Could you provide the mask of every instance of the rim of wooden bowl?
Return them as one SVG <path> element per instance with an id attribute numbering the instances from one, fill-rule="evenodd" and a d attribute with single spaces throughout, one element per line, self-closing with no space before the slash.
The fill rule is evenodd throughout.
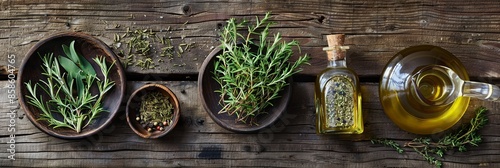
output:
<path id="1" fill-rule="evenodd" d="M 210 88 L 210 90 L 205 90 L 204 87 L 210 87 L 210 81 L 204 81 L 204 75 L 210 75 L 209 80 L 215 81 L 212 77 L 212 69 L 207 69 L 219 53 L 222 52 L 222 49 L 218 47 L 210 52 L 210 53 L 206 58 L 200 68 L 200 71 L 198 75 L 198 89 L 200 97 L 201 102 L 205 110 L 216 124 L 230 131 L 240 133 L 250 133 L 258 131 L 269 126 L 275 122 L 287 109 L 288 104 L 290 100 L 292 88 L 291 87 L 292 81 L 292 77 L 287 80 L 289 84 L 281 91 L 280 95 L 281 97 L 276 99 L 272 101 L 274 106 L 269 107 L 265 109 L 271 109 L 275 110 L 266 114 L 261 114 L 257 120 L 260 121 L 264 118 L 265 123 L 258 122 L 259 125 L 250 125 L 238 122 L 237 124 L 235 120 L 230 121 L 226 118 L 237 118 L 234 116 L 227 116 L 227 114 L 218 114 L 218 111 L 213 111 L 212 108 L 219 107 L 221 106 L 217 103 L 210 104 L 208 103 L 210 98 L 207 94 L 215 94 L 220 97 L 218 93 L 216 93 L 214 88 Z M 272 116 L 262 117 L 265 115 L 270 115 Z"/>
<path id="2" fill-rule="evenodd" d="M 94 134 L 102 130 L 110 124 L 118 112 L 122 100 L 124 96 L 126 85 L 126 81 L 123 67 L 121 65 L 119 60 L 112 50 L 102 41 L 90 35 L 79 32 L 64 32 L 60 33 L 54 34 L 38 42 L 29 50 L 20 66 L 17 83 L 19 103 L 24 110 L 29 120 L 40 130 L 52 136 L 63 139 L 80 139 Z M 119 88 L 115 85 L 114 89 L 118 89 L 118 97 L 112 98 L 117 100 L 116 102 L 112 102 L 109 109 L 116 108 L 108 112 L 106 121 L 100 125 L 93 129 L 85 128 L 80 133 L 72 134 L 64 134 L 70 132 L 63 128 L 59 128 L 53 129 L 46 124 L 42 124 L 31 110 L 28 103 L 28 99 L 25 99 L 23 89 L 26 85 L 22 82 L 25 78 L 24 73 L 34 73 L 30 69 L 33 67 L 25 67 L 32 58 L 31 57 L 37 56 L 36 51 L 41 47 L 53 41 L 62 38 L 72 38 L 81 40 L 102 50 L 105 54 L 106 59 L 110 59 L 112 61 L 116 61 L 114 67 L 116 68 L 117 78 L 120 81 L 114 81 L 120 84 Z M 56 130 L 58 129 L 64 129 L 62 130 Z"/>
<path id="3" fill-rule="evenodd" d="M 171 131 L 177 124 L 179 120 L 180 116 L 180 105 L 178 100 L 175 94 L 167 87 L 163 85 L 159 84 L 145 84 L 145 85 L 135 90 L 131 95 L 127 103 L 126 110 L 126 114 L 127 122 L 131 129 L 138 135 L 143 138 L 151 138 L 149 139 L 159 138 L 165 135 Z M 159 91 L 166 95 L 170 97 L 169 99 L 170 103 L 174 106 L 174 110 L 172 124 L 167 127 L 164 131 L 159 131 L 149 132 L 140 125 L 135 119 L 136 115 L 135 111 L 133 112 L 131 108 L 131 103 L 141 103 L 137 101 L 140 100 L 140 96 L 146 92 L 150 92 L 152 91 Z"/>

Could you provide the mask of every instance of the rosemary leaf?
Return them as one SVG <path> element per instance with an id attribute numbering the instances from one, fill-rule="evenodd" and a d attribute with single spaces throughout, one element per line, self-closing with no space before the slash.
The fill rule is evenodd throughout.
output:
<path id="1" fill-rule="evenodd" d="M 74 40 L 69 47 L 63 45 L 62 47 L 66 56 L 53 57 L 53 53 L 48 53 L 41 57 L 42 61 L 42 73 L 46 78 L 46 80 L 41 80 L 34 84 L 30 81 L 25 83 L 29 94 L 26 96 L 29 101 L 28 103 L 38 108 L 42 112 L 38 120 L 45 121 L 54 128 L 69 128 L 79 133 L 103 112 L 107 111 L 102 106 L 102 100 L 106 93 L 111 90 L 115 83 L 108 78 L 109 73 L 114 63 L 108 67 L 103 56 L 97 56 L 94 60 L 99 67 L 103 75 L 102 79 L 97 77 L 94 69 L 91 70 L 87 67 L 92 67 L 89 62 L 79 55 L 74 48 Z M 92 95 L 90 92 L 92 85 L 96 85 L 99 90 L 98 95 Z M 41 97 L 42 92 L 36 89 L 41 88 L 43 92 L 48 95 L 49 100 L 45 100 Z M 61 71 L 61 66 L 65 71 Z M 55 118 L 62 118 L 61 120 Z"/>
<path id="2" fill-rule="evenodd" d="M 270 26 L 274 23 L 268 21 L 271 17 L 270 13 L 267 13 L 261 20 L 257 17 L 255 25 L 250 24 L 246 21 L 237 22 L 234 18 L 228 20 L 226 25 L 221 32 L 221 42 L 222 54 L 217 56 L 213 73 L 216 81 L 221 85 L 221 89 L 216 91 L 221 95 L 220 103 L 223 108 L 218 112 L 237 116 L 237 122 L 252 124 L 259 124 L 254 120 L 258 116 L 266 113 L 265 108 L 272 105 L 270 102 L 278 97 L 279 92 L 288 84 L 286 80 L 294 74 L 300 71 L 299 66 L 304 64 L 308 64 L 309 57 L 306 55 L 298 58 L 297 62 L 291 63 L 287 60 L 293 55 L 292 47 L 299 47 L 298 41 L 283 42 L 280 33 L 274 34 L 274 40 L 268 40 Z M 241 34 L 239 30 L 247 28 L 247 34 Z"/>

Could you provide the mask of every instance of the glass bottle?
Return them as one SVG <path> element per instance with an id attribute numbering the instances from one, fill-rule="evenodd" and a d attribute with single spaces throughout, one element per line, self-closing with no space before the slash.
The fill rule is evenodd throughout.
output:
<path id="1" fill-rule="evenodd" d="M 362 118 L 361 101 L 361 97 L 359 84 L 359 80 L 355 72 L 346 67 L 346 61 L 345 57 L 348 46 L 343 46 L 344 42 L 344 34 L 337 34 L 333 35 L 327 35 L 328 46 L 322 49 L 327 52 L 328 60 L 328 67 L 320 73 L 317 77 L 315 85 L 316 126 L 316 132 L 319 134 L 361 134 L 364 130 Z"/>

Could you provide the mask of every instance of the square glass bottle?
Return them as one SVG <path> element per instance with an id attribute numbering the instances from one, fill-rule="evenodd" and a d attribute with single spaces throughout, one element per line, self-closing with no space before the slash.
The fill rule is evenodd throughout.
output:
<path id="1" fill-rule="evenodd" d="M 361 107 L 361 96 L 359 84 L 359 80 L 355 72 L 347 67 L 345 58 L 346 54 L 347 46 L 343 46 L 344 42 L 344 34 L 337 34 L 335 35 L 327 35 L 328 46 L 322 49 L 327 52 L 328 60 L 327 68 L 320 73 L 317 77 L 315 85 L 316 126 L 316 132 L 319 134 L 361 134 L 364 130 Z"/>

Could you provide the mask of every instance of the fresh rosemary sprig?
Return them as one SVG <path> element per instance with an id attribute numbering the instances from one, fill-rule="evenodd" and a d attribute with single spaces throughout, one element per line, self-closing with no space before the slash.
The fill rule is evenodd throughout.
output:
<path id="1" fill-rule="evenodd" d="M 213 73 L 216 81 L 221 85 L 221 89 L 216 91 L 221 94 L 220 104 L 224 107 L 218 112 L 237 116 L 237 122 L 241 122 L 251 124 L 257 124 L 254 119 L 259 115 L 265 113 L 264 109 L 271 105 L 271 100 L 275 99 L 279 97 L 278 93 L 288 84 L 286 80 L 294 74 L 300 71 L 299 66 L 304 64 L 308 64 L 309 57 L 307 55 L 300 57 L 294 64 L 287 61 L 293 54 L 292 47 L 300 45 L 297 41 L 283 42 L 280 33 L 275 34 L 273 40 L 268 40 L 269 29 L 272 24 L 269 20 L 271 16 L 268 12 L 261 21 L 257 16 L 255 25 L 251 25 L 246 21 L 238 22 L 233 18 L 228 21 L 221 33 L 221 42 L 222 54 L 217 56 Z M 247 28 L 247 34 L 241 34 L 237 31 L 244 28 Z M 255 41 L 253 37 L 259 38 Z"/>
<path id="2" fill-rule="evenodd" d="M 102 112 L 106 111 L 102 106 L 102 100 L 106 93 L 111 90 L 115 83 L 108 78 L 109 73 L 114 63 L 108 68 L 104 57 L 98 56 L 92 60 L 99 66 L 104 79 L 98 78 L 96 73 L 89 62 L 74 50 L 74 40 L 69 47 L 63 45 L 63 50 L 66 56 L 53 57 L 53 53 L 46 54 L 41 56 L 43 73 L 47 80 L 41 80 L 33 85 L 31 80 L 25 84 L 30 95 L 26 95 L 30 104 L 41 110 L 40 119 L 45 121 L 54 128 L 70 128 L 78 133 L 92 122 Z M 48 96 L 50 100 L 43 100 L 41 93 L 36 89 L 41 88 Z M 99 93 L 92 96 L 91 89 L 94 84 L 97 86 Z M 61 69 L 61 66 L 65 71 L 64 73 Z M 61 117 L 62 120 L 56 119 Z"/>
<path id="3" fill-rule="evenodd" d="M 482 140 L 481 136 L 476 132 L 486 124 L 488 120 L 485 114 L 488 110 L 484 107 L 479 107 L 476 111 L 475 117 L 471 119 L 470 123 L 462 126 L 463 127 L 451 133 L 447 134 L 442 138 L 437 141 L 433 141 L 430 137 L 422 137 L 416 138 L 409 142 L 405 143 L 404 147 L 412 148 L 415 151 L 424 157 L 429 163 L 434 165 L 437 167 L 442 167 L 442 161 L 437 159 L 436 156 L 443 158 L 444 154 L 448 151 L 454 149 L 458 149 L 459 152 L 465 152 L 467 149 L 466 145 L 477 146 Z M 374 139 L 370 141 L 374 144 L 381 144 L 395 149 L 402 154 L 403 150 L 398 143 L 392 140 L 384 139 Z"/>

